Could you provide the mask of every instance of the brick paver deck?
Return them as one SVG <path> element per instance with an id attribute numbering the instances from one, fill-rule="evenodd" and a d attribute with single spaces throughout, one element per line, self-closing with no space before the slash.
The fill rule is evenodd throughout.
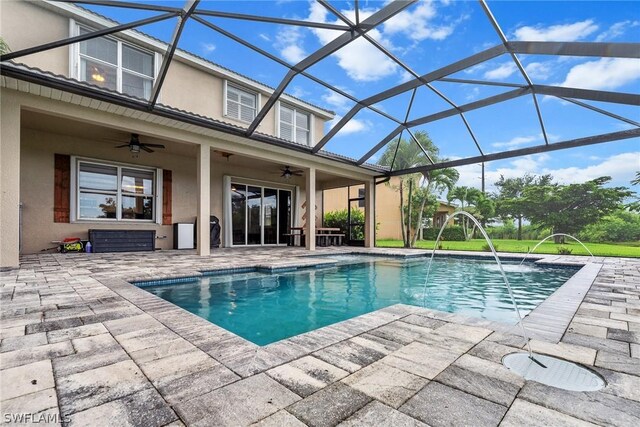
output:
<path id="1" fill-rule="evenodd" d="M 293 248 L 219 250 L 205 259 L 191 253 L 168 251 L 139 254 L 63 254 L 24 256 L 20 269 L 0 273 L 1 326 L 0 331 L 1 401 L 2 422 L 40 420 L 39 425 L 120 425 L 149 426 L 180 425 L 341 426 L 502 425 L 640 425 L 640 260 L 596 258 L 528 316 L 534 351 L 578 362 L 603 375 L 608 385 L 599 392 L 568 392 L 522 379 L 501 365 L 503 355 L 522 350 L 523 341 L 510 326 L 404 305 L 396 305 L 261 348 L 132 285 L 128 281 L 193 275 L 197 271 L 260 265 L 268 269 L 324 262 L 329 258 L 300 258 L 309 253 Z M 546 256 L 544 262 L 586 263 L 588 258 Z M 377 253 L 422 255 L 421 251 L 373 250 Z M 334 249 L 320 249 L 317 254 L 342 252 Z"/>

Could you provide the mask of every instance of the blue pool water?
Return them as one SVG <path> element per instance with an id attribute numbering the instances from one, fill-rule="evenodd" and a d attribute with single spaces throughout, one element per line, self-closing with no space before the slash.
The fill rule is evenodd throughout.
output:
<path id="1" fill-rule="evenodd" d="M 398 259 L 344 256 L 335 267 L 301 270 L 275 274 L 252 272 L 203 277 L 187 283 L 147 286 L 144 289 L 259 345 L 264 345 L 306 332 L 398 303 L 423 306 L 423 290 L 428 259 Z M 451 258 L 435 258 L 427 288 L 426 308 L 464 314 L 514 324 L 517 320 L 509 296 L 495 261 Z M 561 267 L 541 266 L 530 263 L 522 265 L 507 262 L 503 264 L 523 315 L 527 314 L 574 274 L 578 269 Z"/>

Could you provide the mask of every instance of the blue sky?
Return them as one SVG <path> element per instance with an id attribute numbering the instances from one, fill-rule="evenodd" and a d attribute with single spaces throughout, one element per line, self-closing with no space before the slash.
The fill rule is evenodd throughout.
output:
<path id="1" fill-rule="evenodd" d="M 422 74 L 501 43 L 477 1 L 420 1 L 369 34 L 416 72 Z M 590 1 L 488 1 L 489 6 L 509 40 L 557 41 L 640 42 L 640 2 Z M 611 174 L 616 185 L 627 185 L 640 166 L 640 139 L 627 140 L 489 163 L 486 167 L 488 184 L 503 176 L 518 176 L 524 173 L 551 173 L 561 182 L 576 182 Z M 534 83 L 634 93 L 640 93 L 640 60 L 607 58 L 558 57 L 535 55 L 519 55 L 521 61 Z M 359 39 L 307 71 L 360 99 L 397 85 L 410 77 L 407 72 L 385 57 L 365 40 Z M 544 143 L 531 96 L 524 96 L 510 101 L 467 113 L 467 119 L 485 153 L 521 148 Z M 196 22 L 189 22 L 182 36 L 179 47 L 272 86 L 276 87 L 288 70 Z M 296 63 L 337 36 L 340 32 L 218 18 L 206 18 L 215 24 L 290 63 Z M 550 143 L 631 128 L 628 124 L 552 97 L 538 97 Z M 319 4 L 304 0 L 280 1 L 202 1 L 200 8 L 336 23 L 342 23 Z M 360 112 L 325 148 L 357 159 L 395 127 L 394 123 L 369 110 Z M 442 156 L 454 159 L 479 154 L 459 115 L 413 129 L 426 131 L 440 148 Z M 286 89 L 289 93 L 343 115 L 354 105 L 351 101 L 299 75 Z M 505 55 L 451 76 L 460 78 L 515 83 L 525 82 L 509 57 Z M 503 92 L 509 88 L 434 82 L 436 88 L 459 105 Z M 409 118 L 417 118 L 451 107 L 431 91 L 423 87 L 418 90 Z M 410 92 L 380 103 L 377 107 L 401 120 L 406 114 Z M 90 7 L 95 11 L 123 22 L 139 19 L 152 13 L 107 7 Z M 587 102 L 640 122 L 640 109 L 636 106 L 620 106 Z M 140 28 L 144 32 L 167 41 L 175 23 L 171 21 Z M 480 165 L 461 168 L 461 185 L 479 185 Z M 360 18 L 365 18 L 385 5 L 379 1 L 360 1 Z M 333 5 L 349 17 L 354 18 L 354 2 L 332 1 Z M 182 2 L 161 2 L 179 6 Z"/>

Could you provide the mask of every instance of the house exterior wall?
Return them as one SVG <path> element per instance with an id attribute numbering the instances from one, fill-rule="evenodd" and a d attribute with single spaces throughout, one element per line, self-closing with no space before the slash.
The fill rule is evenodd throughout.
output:
<path id="1" fill-rule="evenodd" d="M 22 205 L 23 241 L 23 254 L 35 253 L 52 246 L 51 241 L 60 240 L 66 237 L 79 237 L 86 240 L 89 228 L 104 229 L 114 228 L 123 229 L 155 229 L 157 236 L 166 236 L 166 239 L 158 239 L 156 247 L 163 249 L 173 248 L 172 226 L 138 222 L 112 221 L 77 221 L 69 223 L 53 223 L 54 199 L 54 154 L 67 154 L 82 158 L 172 170 L 172 222 L 193 223 L 196 217 L 197 191 L 196 158 L 158 151 L 150 155 L 142 155 L 135 160 L 127 150 L 116 150 L 111 144 L 95 143 L 76 137 L 23 128 L 21 134 L 20 166 L 21 170 L 20 197 Z M 223 209 L 223 176 L 230 175 L 237 181 L 290 188 L 296 185 L 300 187 L 300 202 L 304 203 L 304 178 L 296 178 L 284 183 L 276 183 L 278 175 L 269 168 L 251 168 L 235 165 L 212 152 L 210 179 L 211 188 L 210 201 L 211 214 L 219 217 L 222 222 L 226 221 Z"/>
<path id="2" fill-rule="evenodd" d="M 394 177 L 387 183 L 376 185 L 375 194 L 375 220 L 377 228 L 376 233 L 376 239 L 383 239 L 402 240 L 402 226 L 400 214 L 400 197 L 399 193 L 396 189 L 400 178 Z M 348 198 L 358 198 L 359 190 L 364 189 L 364 185 L 352 185 L 354 186 L 330 189 L 324 191 L 324 202 L 323 209 L 324 213 L 337 210 L 342 210 L 347 208 L 347 202 Z M 437 211 L 432 219 L 435 223 L 440 218 L 444 219 L 449 214 L 455 211 L 455 207 L 441 202 Z M 449 225 L 453 225 L 453 220 L 449 220 Z M 357 207 L 363 211 L 365 207 Z"/>
<path id="3" fill-rule="evenodd" d="M 264 106 L 272 91 L 268 88 L 227 70 L 223 74 L 220 67 L 182 52 L 176 52 L 160 92 L 159 103 L 246 128 L 249 124 L 224 116 L 224 81 L 228 80 L 238 86 L 259 94 L 260 107 Z M 3 38 L 13 51 L 71 37 L 71 19 L 99 28 L 96 22 L 86 22 L 86 12 L 83 16 L 73 15 L 41 1 L 16 0 L 0 1 L 0 26 Z M 72 78 L 78 78 L 71 73 L 70 60 L 70 46 L 66 46 L 19 58 L 15 61 Z M 328 112 L 319 113 L 318 109 L 285 95 L 281 100 L 313 115 L 314 121 L 311 126 L 313 139 L 312 145 L 319 141 L 324 134 L 325 122 L 334 116 Z M 166 48 L 156 41 L 130 31 L 113 36 L 129 43 L 159 53 L 155 59 L 160 62 Z M 276 109 L 272 107 L 256 130 L 267 135 L 277 136 L 276 117 Z"/>
<path id="4" fill-rule="evenodd" d="M 1 35 L 12 51 L 16 51 L 69 37 L 69 18 L 58 14 L 39 6 L 35 3 L 21 0 L 0 1 L 0 27 L 2 31 Z M 69 72 L 69 46 L 61 47 L 20 58 L 16 61 L 57 74 L 67 76 Z"/>

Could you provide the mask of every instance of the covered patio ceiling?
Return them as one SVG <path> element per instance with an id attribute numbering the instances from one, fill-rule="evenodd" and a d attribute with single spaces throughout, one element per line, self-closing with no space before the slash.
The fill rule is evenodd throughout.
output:
<path id="1" fill-rule="evenodd" d="M 399 175 L 502 159 L 569 148 L 640 137 L 640 127 L 637 108 L 640 104 L 640 94 L 580 88 L 557 84 L 537 84 L 523 65 L 522 56 L 543 55 L 548 57 L 613 58 L 640 59 L 640 43 L 534 41 L 510 41 L 485 0 L 479 0 L 479 5 L 500 43 L 443 66 L 419 73 L 403 59 L 373 36 L 373 32 L 395 16 L 416 6 L 416 0 L 394 0 L 366 16 L 358 0 L 354 2 L 355 18 L 345 15 L 334 3 L 324 0 L 316 1 L 336 19 L 335 23 L 240 13 L 213 9 L 224 2 L 205 3 L 198 0 L 187 0 L 182 7 L 174 7 L 162 2 L 136 2 L 105 0 L 52 0 L 52 3 L 74 3 L 78 5 L 108 7 L 153 12 L 153 16 L 83 34 L 4 54 L 0 57 L 2 75 L 32 82 L 93 98 L 245 137 L 269 144 L 273 144 L 379 171 L 381 175 Z M 158 101 L 164 81 L 188 22 L 197 23 L 222 36 L 285 68 L 286 73 L 248 127 L 243 128 L 162 105 Z M 140 99 L 22 65 L 18 60 L 24 56 L 164 21 L 177 20 L 170 37 L 149 100 Z M 257 132 L 257 128 L 294 80 L 300 76 L 349 101 L 350 107 L 317 144 L 311 148 Z M 356 96 L 352 90 L 334 84 L 314 74 L 315 66 L 359 39 L 364 40 L 400 68 L 407 77 L 403 82 L 368 96 Z M 488 141 L 479 137 L 467 117 L 469 113 L 509 102 L 516 99 L 528 99 L 532 104 L 531 114 L 539 129 L 541 143 L 517 149 L 487 150 Z M 331 31 L 337 35 L 300 61 L 292 63 L 215 24 L 213 20 L 237 20 L 249 23 L 263 23 Z M 622 124 L 618 130 L 561 140 L 551 137 L 539 104 L 544 97 L 556 98 L 565 105 L 587 110 Z M 452 125 L 459 126 L 473 143 L 475 152 L 452 160 L 432 159 L 415 133 L 427 124 L 447 122 L 452 118 L 457 121 Z M 374 113 L 378 120 L 387 122 L 391 130 L 382 139 L 365 141 L 367 152 L 352 159 L 327 147 L 362 110 Z M 424 163 L 398 169 L 393 163 L 384 167 L 370 163 L 381 150 L 397 148 L 403 137 L 416 144 L 424 155 Z M 517 83 L 488 79 L 464 78 L 462 72 L 488 63 L 501 56 L 506 56 L 524 83 Z M 434 84 L 497 88 L 499 93 L 464 103 L 456 102 Z M 447 107 L 429 114 L 415 116 L 418 91 L 428 91 Z M 401 98 L 407 102 L 391 111 L 384 101 Z M 619 114 L 612 106 L 631 106 L 631 114 Z M 435 141 L 440 148 L 455 141 Z M 504 118 L 495 116 L 492 120 L 497 127 Z"/>

